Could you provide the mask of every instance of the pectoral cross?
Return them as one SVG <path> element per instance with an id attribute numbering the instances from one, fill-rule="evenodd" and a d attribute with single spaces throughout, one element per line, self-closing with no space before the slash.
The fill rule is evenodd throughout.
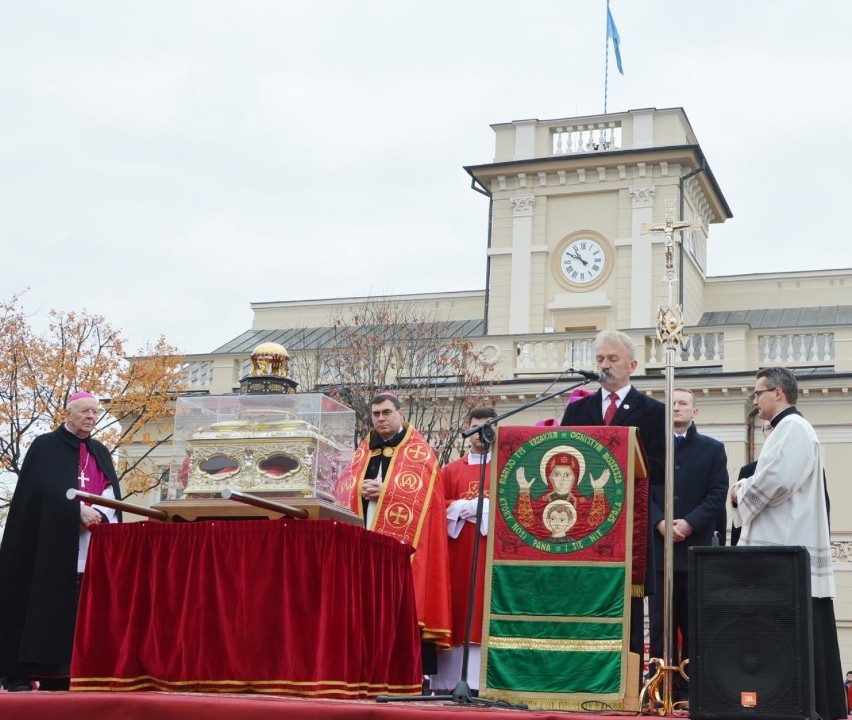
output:
<path id="1" fill-rule="evenodd" d="M 87 486 L 89 480 L 85 473 L 85 469 L 81 467 L 80 472 L 78 478 L 79 488 L 82 490 L 86 490 Z"/>

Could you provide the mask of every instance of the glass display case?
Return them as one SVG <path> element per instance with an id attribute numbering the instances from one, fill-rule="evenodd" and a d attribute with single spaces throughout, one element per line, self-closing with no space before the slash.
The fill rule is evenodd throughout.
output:
<path id="1" fill-rule="evenodd" d="M 351 459 L 354 449 L 355 415 L 353 410 L 324 394 L 190 395 L 178 397 L 176 404 L 174 434 L 168 486 L 168 499 L 218 497 L 225 486 L 246 493 L 266 496 L 315 498 L 334 503 L 334 483 L 341 470 Z"/>

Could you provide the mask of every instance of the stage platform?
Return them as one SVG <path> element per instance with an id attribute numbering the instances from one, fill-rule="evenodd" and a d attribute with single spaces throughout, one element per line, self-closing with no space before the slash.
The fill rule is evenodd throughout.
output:
<path id="1" fill-rule="evenodd" d="M 289 698 L 266 695 L 136 692 L 0 692 L 0 717 L 4 720 L 174 720 L 266 720 L 274 719 L 299 720 L 314 718 L 318 720 L 424 720 L 447 717 L 456 720 L 488 720 L 492 718 L 510 718 L 513 714 L 532 720 L 571 720 L 620 717 L 637 717 L 639 713 L 599 709 L 589 712 L 570 712 L 535 710 L 523 711 L 430 701 L 423 702 L 383 703 L 372 701 L 355 701 Z M 687 713 L 679 713 L 679 717 L 688 717 Z"/>

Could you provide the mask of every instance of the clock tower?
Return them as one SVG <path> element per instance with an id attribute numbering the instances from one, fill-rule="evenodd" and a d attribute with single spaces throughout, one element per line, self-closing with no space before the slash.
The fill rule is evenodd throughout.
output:
<path id="1" fill-rule="evenodd" d="M 610 328 L 653 328 L 658 306 L 667 303 L 667 288 L 663 281 L 663 238 L 641 234 L 642 225 L 663 222 L 667 200 L 674 201 L 681 217 L 696 218 L 696 228 L 684 232 L 677 250 L 678 286 L 686 323 L 697 322 L 702 310 L 709 226 L 732 216 L 682 108 L 647 109 L 589 117 L 552 120 L 527 120 L 495 125 L 496 147 L 494 162 L 465 168 L 491 200 L 491 235 L 489 245 L 487 316 L 489 335 L 516 335 Z"/>

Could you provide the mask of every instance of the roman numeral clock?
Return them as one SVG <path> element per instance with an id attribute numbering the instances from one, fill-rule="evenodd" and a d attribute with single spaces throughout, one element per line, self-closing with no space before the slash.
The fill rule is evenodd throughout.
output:
<path id="1" fill-rule="evenodd" d="M 552 257 L 554 273 L 562 285 L 572 290 L 586 291 L 598 287 L 608 278 L 614 264 L 614 252 L 612 246 L 603 236 L 591 231 L 583 231 L 570 234 L 558 244 Z"/>

